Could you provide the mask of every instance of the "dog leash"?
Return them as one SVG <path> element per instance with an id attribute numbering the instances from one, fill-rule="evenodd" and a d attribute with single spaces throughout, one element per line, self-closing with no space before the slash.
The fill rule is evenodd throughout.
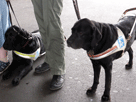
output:
<path id="1" fill-rule="evenodd" d="M 7 4 L 11 9 L 16 21 L 19 27 L 21 28 L 18 21 L 14 11 L 12 5 L 10 1 L 7 1 Z M 10 16 L 11 24 L 12 24 L 11 14 Z"/>
<path id="2" fill-rule="evenodd" d="M 82 19 L 81 18 L 78 6 L 78 4 L 77 0 L 73 0 L 73 3 L 75 10 L 78 20 Z"/>

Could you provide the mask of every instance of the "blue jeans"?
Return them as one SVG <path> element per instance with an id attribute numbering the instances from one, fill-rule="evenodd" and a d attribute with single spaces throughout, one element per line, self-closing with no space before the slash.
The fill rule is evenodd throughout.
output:
<path id="1" fill-rule="evenodd" d="M 6 0 L 0 0 L 0 49 L 2 47 L 5 40 L 5 34 L 6 30 L 10 27 L 11 24 L 10 23 L 9 10 L 7 5 Z"/>

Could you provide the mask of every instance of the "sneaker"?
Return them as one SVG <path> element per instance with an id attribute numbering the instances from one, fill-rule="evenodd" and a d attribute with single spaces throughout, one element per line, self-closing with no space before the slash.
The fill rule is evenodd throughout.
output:
<path id="1" fill-rule="evenodd" d="M 9 67 L 10 63 L 11 62 L 4 62 L 0 61 L 0 74 L 1 74 Z"/>
<path id="2" fill-rule="evenodd" d="M 49 64 L 48 65 L 45 61 L 44 63 L 35 68 L 35 73 L 42 73 L 49 70 L 50 69 Z"/>
<path id="3" fill-rule="evenodd" d="M 53 78 L 50 85 L 50 90 L 56 90 L 61 89 L 64 83 L 65 79 L 65 75 L 53 75 Z"/>

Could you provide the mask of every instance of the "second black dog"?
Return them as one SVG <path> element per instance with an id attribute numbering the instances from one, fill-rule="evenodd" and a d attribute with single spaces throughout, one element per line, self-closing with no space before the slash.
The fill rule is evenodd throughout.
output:
<path id="1" fill-rule="evenodd" d="M 75 24 L 72 29 L 72 34 L 67 41 L 69 47 L 76 49 L 82 48 L 88 52 L 91 58 L 91 61 L 93 65 L 94 75 L 94 81 L 92 86 L 87 90 L 87 94 L 90 94 L 95 93 L 96 90 L 99 83 L 99 78 L 101 66 L 103 66 L 103 67 L 105 71 L 105 89 L 102 97 L 102 101 L 109 101 L 110 99 L 111 80 L 112 70 L 112 64 L 113 60 L 114 60 L 121 57 L 122 56 L 122 52 L 125 52 L 127 51 L 129 55 L 129 61 L 125 68 L 129 69 L 132 68 L 133 60 L 133 51 L 131 47 L 132 44 L 136 38 L 136 28 L 135 23 L 136 17 L 135 15 L 133 16 L 125 16 L 116 24 L 109 24 L 96 22 L 88 19 L 82 19 L 75 23 Z M 117 47 L 118 46 L 112 47 L 116 41 L 117 42 L 118 42 L 120 46 L 120 48 L 125 45 L 126 45 L 125 49 L 122 51 L 121 50 L 110 55 L 106 57 L 102 58 L 99 59 L 99 57 L 102 57 L 105 53 L 105 55 L 114 50 L 111 50 Z M 125 39 L 119 38 L 118 29 L 119 29 L 123 32 L 122 34 Z M 129 34 L 132 28 L 131 38 L 129 35 Z M 125 44 L 124 42 L 126 41 L 127 43 Z M 98 58 L 98 59 L 94 59 L 94 58 Z"/>
<path id="2" fill-rule="evenodd" d="M 3 44 L 4 49 L 8 50 L 12 50 L 13 61 L 12 62 L 8 69 L 4 72 L 3 79 L 4 80 L 9 79 L 12 75 L 16 68 L 17 69 L 18 67 L 19 71 L 19 72 L 17 76 L 12 80 L 12 84 L 14 85 L 18 85 L 21 79 L 25 76 L 32 70 L 33 60 L 34 58 L 34 60 L 40 56 L 41 55 L 45 54 L 45 49 L 42 42 L 41 38 L 39 36 L 41 35 L 35 35 L 31 34 L 20 28 L 16 26 L 13 26 L 9 28 L 5 34 L 5 41 L 4 46 Z"/>

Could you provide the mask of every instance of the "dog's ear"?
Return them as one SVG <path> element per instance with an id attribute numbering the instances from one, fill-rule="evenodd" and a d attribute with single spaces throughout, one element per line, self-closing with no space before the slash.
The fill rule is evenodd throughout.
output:
<path id="1" fill-rule="evenodd" d="M 94 48 L 98 45 L 98 43 L 101 39 L 102 38 L 102 34 L 101 34 L 100 30 L 97 30 L 99 29 L 95 27 L 91 28 L 93 29 L 92 36 L 91 47 Z"/>

